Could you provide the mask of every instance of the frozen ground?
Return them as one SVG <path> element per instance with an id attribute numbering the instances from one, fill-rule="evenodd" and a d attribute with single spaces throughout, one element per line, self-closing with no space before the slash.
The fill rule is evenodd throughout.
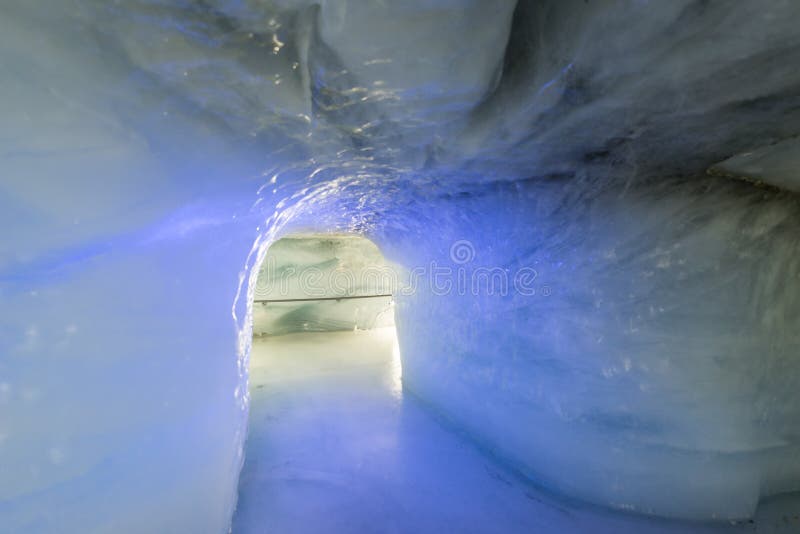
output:
<path id="1" fill-rule="evenodd" d="M 414 398 L 402 393 L 400 368 L 393 327 L 373 331 L 297 334 L 254 340 L 251 359 L 251 412 L 245 464 L 240 480 L 238 508 L 233 521 L 233 534 L 268 533 L 508 533 L 708 533 L 791 532 L 799 526 L 790 516 L 767 519 L 757 527 L 755 523 L 711 526 L 659 521 L 603 511 L 579 504 L 561 502 L 529 485 L 444 426 Z"/>

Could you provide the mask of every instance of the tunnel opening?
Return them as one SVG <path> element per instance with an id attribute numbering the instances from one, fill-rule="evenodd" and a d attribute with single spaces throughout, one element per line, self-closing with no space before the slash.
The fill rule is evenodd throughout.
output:
<path id="1" fill-rule="evenodd" d="M 393 366 L 367 359 L 343 375 L 344 364 L 374 334 L 355 299 L 335 297 L 301 304 L 289 295 L 254 306 L 266 325 L 257 342 L 271 358 L 297 336 L 282 363 L 263 365 L 267 403 L 253 405 L 266 456 L 247 455 L 266 480 L 263 503 L 271 515 L 254 532 L 744 532 L 797 531 L 800 507 L 781 496 L 800 489 L 800 179 L 800 32 L 800 2 L 475 1 L 419 2 L 125 1 L 9 2 L 0 5 L 4 149 L 0 207 L 6 222 L 0 257 L 0 529 L 4 532 L 230 532 L 250 405 L 247 381 L 253 322 L 254 268 L 275 238 L 295 229 L 334 229 L 368 234 L 388 257 L 433 274 L 413 296 L 396 295 L 395 316 L 403 360 L 401 397 L 392 388 Z M 696 522 L 671 528 L 590 510 L 567 499 L 618 511 Z M 505 295 L 460 291 L 473 272 L 509 281 Z M 508 464 L 564 498 L 551 499 L 497 464 Z M 304 386 L 309 359 L 294 356 L 317 353 L 319 390 Z M 428 412 L 445 417 L 455 432 L 441 431 Z M 763 516 L 760 499 L 781 515 Z M 303 523 L 310 516 L 329 520 L 326 525 Z M 353 341 L 335 352 L 333 338 Z"/>
<path id="2" fill-rule="evenodd" d="M 237 511 L 233 520 L 233 532 L 256 531 L 266 523 L 278 526 L 275 531 L 306 530 L 321 526 L 324 514 L 298 517 L 310 502 L 321 506 L 336 500 L 330 484 L 340 477 L 356 474 L 352 456 L 376 438 L 375 418 L 381 414 L 387 399 L 393 402 L 402 397 L 402 370 L 394 319 L 393 289 L 397 286 L 397 269 L 391 266 L 374 243 L 361 235 L 304 233 L 286 236 L 271 243 L 259 267 L 252 302 L 252 343 L 248 367 L 250 407 L 244 463 L 240 474 Z"/>
<path id="3" fill-rule="evenodd" d="M 506 532 L 685 532 L 700 533 L 749 532 L 755 521 L 735 521 L 717 524 L 638 516 L 573 500 L 538 483 L 467 433 L 411 388 L 404 390 L 400 349 L 395 323 L 395 298 L 405 342 L 425 335 L 403 320 L 410 296 L 401 268 L 387 261 L 375 243 L 358 234 L 290 234 L 271 243 L 261 263 L 252 295 L 252 347 L 248 365 L 250 406 L 243 467 L 239 477 L 237 505 L 231 524 L 231 533 L 270 532 L 443 532 L 447 531 Z M 782 532 L 775 521 L 785 516 L 784 506 L 762 508 L 756 520 L 760 530 Z"/>
<path id="4" fill-rule="evenodd" d="M 260 267 L 253 299 L 253 335 L 258 338 L 295 333 L 328 332 L 394 327 L 394 319 L 392 295 L 393 284 L 393 271 L 375 244 L 362 236 L 345 234 L 296 234 L 278 240 L 270 246 Z"/>

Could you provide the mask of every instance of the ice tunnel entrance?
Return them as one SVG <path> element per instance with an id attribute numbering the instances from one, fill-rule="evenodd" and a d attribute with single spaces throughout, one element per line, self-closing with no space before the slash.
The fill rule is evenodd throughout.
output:
<path id="1" fill-rule="evenodd" d="M 272 243 L 259 269 L 253 301 L 253 340 L 249 366 L 250 412 L 244 464 L 240 477 L 238 505 L 233 522 L 233 532 L 262 532 L 266 524 L 275 532 L 326 530 L 325 512 L 315 513 L 308 505 L 323 506 L 336 500 L 331 497 L 346 477 L 354 475 L 352 456 L 382 432 L 371 424 L 386 409 L 385 400 L 393 402 L 402 396 L 400 356 L 395 328 L 392 291 L 396 284 L 396 270 L 389 265 L 375 244 L 362 236 L 338 234 L 295 234 Z"/>
<path id="2" fill-rule="evenodd" d="M 352 235 L 319 235 L 310 234 L 286 237 L 277 241 L 270 247 L 260 268 L 254 297 L 253 320 L 253 332 L 255 336 L 272 336 L 300 332 L 326 332 L 358 329 L 363 330 L 394 326 L 392 303 L 393 271 L 374 243 L 363 237 Z"/>
<path id="3" fill-rule="evenodd" d="M 244 464 L 239 478 L 238 505 L 232 520 L 232 534 L 271 532 L 300 533 L 509 532 L 713 534 L 750 532 L 748 523 L 703 524 L 638 517 L 565 500 L 544 491 L 475 443 L 411 392 L 403 392 L 400 353 L 395 329 L 392 290 L 397 288 L 396 272 L 372 242 L 357 235 L 304 234 L 281 238 L 270 247 L 259 270 L 253 310 L 253 341 L 249 367 L 250 410 Z M 415 333 L 403 330 L 405 340 Z"/>

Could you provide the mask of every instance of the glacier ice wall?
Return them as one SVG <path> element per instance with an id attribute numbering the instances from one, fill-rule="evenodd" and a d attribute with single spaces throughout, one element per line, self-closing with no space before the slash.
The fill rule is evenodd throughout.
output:
<path id="1" fill-rule="evenodd" d="M 81 6 L 34 3 L 3 4 L 0 17 L 2 83 L 0 87 L 3 144 L 0 208 L 4 229 L 0 245 L 0 523 L 6 532 L 223 532 L 228 530 L 246 418 L 246 394 L 237 329 L 243 329 L 246 308 L 233 309 L 240 278 L 258 223 L 236 221 L 246 194 L 255 190 L 246 156 L 226 143 L 217 126 L 204 121 L 178 97 L 135 70 L 112 46 L 102 47 L 97 27 L 80 20 Z"/>
<path id="2" fill-rule="evenodd" d="M 444 294 L 423 276 L 414 294 L 400 296 L 397 318 L 407 387 L 498 455 L 542 484 L 573 497 L 639 512 L 704 519 L 749 516 L 760 496 L 798 489 L 798 404 L 797 200 L 789 194 L 705 175 L 707 167 L 800 134 L 800 35 L 795 28 L 800 6 L 790 0 L 705 2 L 416 0 L 397 2 L 82 0 L 55 3 L 35 0 L 0 5 L 0 163 L 0 296 L 0 524 L 12 531 L 225 532 L 233 509 L 247 410 L 246 367 L 255 270 L 271 241 L 292 231 L 346 231 L 367 235 L 408 272 L 436 263 L 467 275 L 480 267 L 514 273 L 525 267 L 536 294 Z M 475 252 L 471 262 L 454 264 L 450 249 L 457 242 Z M 780 186 L 797 182 L 783 169 Z"/>
<path id="3" fill-rule="evenodd" d="M 438 276 L 420 279 L 416 293 L 399 301 L 396 313 L 403 358 L 404 385 L 491 450 L 541 484 L 560 493 L 617 508 L 667 516 L 698 519 L 751 517 L 761 497 L 798 490 L 800 447 L 797 438 L 800 403 L 798 368 L 800 298 L 794 288 L 800 263 L 800 241 L 794 230 L 800 221 L 796 198 L 719 179 L 700 184 L 669 180 L 654 187 L 605 190 L 591 194 L 569 180 L 481 188 L 415 214 L 419 232 L 436 227 L 422 252 L 416 240 L 399 246 L 403 256 L 434 264 Z"/>

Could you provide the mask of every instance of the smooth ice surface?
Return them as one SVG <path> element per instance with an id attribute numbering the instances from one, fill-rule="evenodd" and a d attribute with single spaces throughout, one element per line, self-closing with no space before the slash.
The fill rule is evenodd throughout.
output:
<path id="1" fill-rule="evenodd" d="M 796 195 L 706 174 L 708 168 L 729 158 L 800 135 L 800 4 L 792 0 L 739 1 L 541 0 L 412 0 L 394 2 L 261 0 L 182 2 L 171 0 L 8 0 L 0 3 L 0 472 L 0 526 L 13 532 L 227 532 L 233 510 L 248 416 L 247 365 L 257 269 L 271 242 L 293 232 L 350 232 L 367 236 L 410 274 L 443 266 L 470 274 L 479 266 L 513 275 L 524 267 L 536 293 L 513 292 L 499 298 L 443 291 L 422 275 L 416 293 L 399 295 L 396 316 L 408 387 L 454 426 L 532 479 L 570 497 L 643 513 L 708 519 L 752 516 L 758 500 L 800 489 L 800 288 L 800 214 Z"/>
<path id="2" fill-rule="evenodd" d="M 245 463 L 240 478 L 238 507 L 233 521 L 233 534 L 273 532 L 307 534 L 336 532 L 341 534 L 438 533 L 617 534 L 712 534 L 768 532 L 790 532 L 800 524 L 795 517 L 785 523 L 781 513 L 766 516 L 756 524 L 712 526 L 646 520 L 557 499 L 526 483 L 522 478 L 483 453 L 454 429 L 443 426 L 419 400 L 402 392 L 394 328 L 386 328 L 365 332 L 295 334 L 254 341 L 251 357 L 251 411 Z"/>

